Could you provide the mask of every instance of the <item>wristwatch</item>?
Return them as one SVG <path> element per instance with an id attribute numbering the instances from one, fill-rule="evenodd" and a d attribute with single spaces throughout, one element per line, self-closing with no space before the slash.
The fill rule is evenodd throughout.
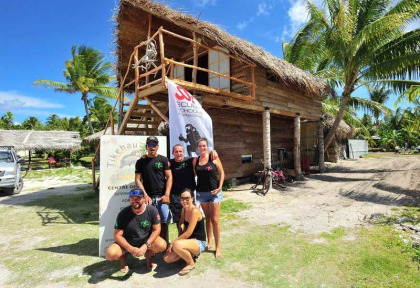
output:
<path id="1" fill-rule="evenodd" d="M 151 242 L 150 244 L 147 240 L 146 243 L 145 243 L 148 249 L 149 248 L 151 247 Z"/>

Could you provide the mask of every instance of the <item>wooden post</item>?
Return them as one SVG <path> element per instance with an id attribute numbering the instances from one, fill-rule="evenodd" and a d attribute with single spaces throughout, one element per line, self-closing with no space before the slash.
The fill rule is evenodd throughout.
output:
<path id="1" fill-rule="evenodd" d="M 318 142 L 319 160 L 319 169 L 321 173 L 324 173 L 325 171 L 325 167 L 324 148 L 324 127 L 323 118 L 321 118 L 317 125 L 318 131 Z"/>
<path id="2" fill-rule="evenodd" d="M 266 107 L 264 108 L 263 117 L 263 142 L 264 162 L 264 169 L 272 168 L 271 167 L 271 137 L 270 116 L 270 108 Z M 270 188 L 271 190 L 272 186 L 271 180 L 269 184 L 269 190 Z"/>
<path id="3" fill-rule="evenodd" d="M 120 76 L 120 91 L 121 91 L 118 96 L 119 98 L 119 103 L 118 120 L 118 131 L 119 131 L 121 124 L 123 120 L 124 101 L 124 87 L 123 89 L 124 82 L 121 75 Z"/>
<path id="4" fill-rule="evenodd" d="M 198 66 L 198 61 L 197 44 L 196 34 L 197 33 L 193 32 L 193 41 L 194 39 L 193 46 L 193 66 L 196 67 Z M 197 78 L 197 70 L 195 67 L 192 72 L 192 83 L 194 83 L 195 85 Z"/>
<path id="5" fill-rule="evenodd" d="M 255 69 L 253 65 L 251 68 L 252 84 L 253 84 L 251 88 L 251 94 L 252 98 L 256 99 L 255 83 Z"/>
<path id="6" fill-rule="evenodd" d="M 162 72 L 162 83 L 166 88 L 166 80 L 165 82 L 166 76 L 165 61 L 164 48 L 163 35 L 161 29 L 159 32 L 160 56 L 161 56 Z"/>
<path id="7" fill-rule="evenodd" d="M 111 135 L 115 135 L 114 126 L 113 110 L 110 111 L 110 117 L 109 115 L 111 122 L 110 120 L 111 130 Z"/>
<path id="8" fill-rule="evenodd" d="M 296 113 L 296 115 L 294 119 L 294 168 L 296 180 L 303 180 L 303 178 L 301 170 L 301 166 L 300 147 L 300 119 L 300 113 Z"/>

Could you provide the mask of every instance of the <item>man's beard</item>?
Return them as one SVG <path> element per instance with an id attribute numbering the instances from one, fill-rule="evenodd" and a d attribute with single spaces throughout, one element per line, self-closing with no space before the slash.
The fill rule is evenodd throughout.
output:
<path id="1" fill-rule="evenodd" d="M 140 209 L 141 205 L 141 203 L 139 203 L 135 202 L 137 203 L 132 203 L 131 206 L 132 208 L 138 210 L 136 209 Z"/>

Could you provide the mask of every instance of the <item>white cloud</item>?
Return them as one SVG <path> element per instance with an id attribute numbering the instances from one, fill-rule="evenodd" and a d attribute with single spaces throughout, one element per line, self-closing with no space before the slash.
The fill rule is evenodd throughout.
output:
<path id="1" fill-rule="evenodd" d="M 258 11 L 256 15 L 258 16 L 263 15 L 269 15 L 268 9 L 272 8 L 270 7 L 272 6 L 266 6 L 268 5 L 264 2 L 259 4 L 258 5 Z"/>
<path id="2" fill-rule="evenodd" d="M 202 8 L 206 7 L 208 5 L 215 6 L 217 4 L 217 0 L 193 0 L 193 4 L 197 7 Z"/>
<path id="3" fill-rule="evenodd" d="M 0 111 L 11 111 L 24 108 L 38 108 L 42 109 L 59 108 L 64 108 L 65 106 L 59 103 L 52 103 L 48 101 L 42 99 L 31 97 L 26 96 L 21 94 L 17 91 L 0 91 Z"/>
<path id="4" fill-rule="evenodd" d="M 239 30 L 243 30 L 243 29 L 247 28 L 247 26 L 253 22 L 255 18 L 256 17 L 251 17 L 249 20 L 245 21 L 243 21 L 237 24 L 236 26 Z"/>
<path id="5" fill-rule="evenodd" d="M 288 15 L 290 19 L 290 29 L 289 34 L 293 35 L 297 32 L 302 25 L 308 21 L 309 17 L 308 13 L 306 9 L 306 5 L 304 1 L 303 0 L 300 0 L 296 1 L 290 1 L 292 5 L 288 12 Z"/>

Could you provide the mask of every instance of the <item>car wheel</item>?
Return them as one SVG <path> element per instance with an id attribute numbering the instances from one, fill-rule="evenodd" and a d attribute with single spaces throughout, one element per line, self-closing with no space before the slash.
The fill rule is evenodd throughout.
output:
<path id="1" fill-rule="evenodd" d="M 22 177 L 20 177 L 18 185 L 16 187 L 12 188 L 6 190 L 6 193 L 10 195 L 18 194 L 22 191 L 24 182 Z"/>

